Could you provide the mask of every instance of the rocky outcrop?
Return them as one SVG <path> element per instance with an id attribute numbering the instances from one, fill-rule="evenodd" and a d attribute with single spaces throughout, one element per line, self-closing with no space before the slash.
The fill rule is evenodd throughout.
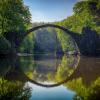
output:
<path id="1" fill-rule="evenodd" d="M 78 44 L 79 44 L 79 47 L 81 54 L 86 55 L 91 55 L 89 56 L 96 55 L 100 55 L 100 37 L 97 33 L 97 32 L 93 30 L 89 27 L 84 27 L 82 31 L 82 34 L 80 40 Z"/>

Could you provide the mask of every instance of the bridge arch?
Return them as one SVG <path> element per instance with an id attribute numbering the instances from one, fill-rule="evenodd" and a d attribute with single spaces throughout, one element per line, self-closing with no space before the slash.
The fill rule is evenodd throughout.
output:
<path id="1" fill-rule="evenodd" d="M 26 36 L 30 34 L 30 33 L 35 31 L 41 28 L 51 27 L 52 28 L 57 28 L 62 30 L 71 37 L 71 38 L 75 44 L 76 48 L 78 53 L 80 53 L 80 52 L 77 41 L 76 42 L 77 38 L 76 40 L 77 36 L 78 35 L 74 33 L 66 28 L 65 28 L 62 26 L 57 25 L 53 24 L 44 24 L 42 25 L 41 25 L 34 27 L 30 29 L 25 32 L 21 41 L 22 42 Z M 20 44 L 21 44 L 21 43 L 20 42 Z"/>

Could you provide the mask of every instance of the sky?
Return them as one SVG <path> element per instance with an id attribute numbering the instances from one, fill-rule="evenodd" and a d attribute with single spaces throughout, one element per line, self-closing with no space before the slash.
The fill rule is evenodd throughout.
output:
<path id="1" fill-rule="evenodd" d="M 73 13 L 73 7 L 76 2 L 80 0 L 24 0 L 24 4 L 28 6 L 32 15 L 32 22 L 49 22 L 60 21 L 68 17 L 69 15 L 70 17 Z"/>

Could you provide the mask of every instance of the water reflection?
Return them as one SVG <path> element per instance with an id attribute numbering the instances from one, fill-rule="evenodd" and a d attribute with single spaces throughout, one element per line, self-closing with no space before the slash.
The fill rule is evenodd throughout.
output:
<path id="1" fill-rule="evenodd" d="M 29 86 L 25 87 L 25 82 L 20 81 L 15 79 L 16 80 L 11 79 L 13 75 L 15 78 L 15 74 L 14 73 L 16 69 L 14 68 L 15 66 L 13 65 L 15 65 L 13 61 L 15 61 L 10 59 L 6 58 L 8 59 L 0 59 L 0 100 L 29 100 L 29 99 L 31 95 L 31 90 Z"/>
<path id="2" fill-rule="evenodd" d="M 72 100 L 74 95 L 75 95 L 75 92 L 72 91 L 68 89 L 65 88 L 67 87 L 65 87 L 62 85 L 61 85 L 57 87 L 49 88 L 50 89 L 46 88 L 43 87 L 39 86 L 38 86 L 34 84 L 28 83 L 29 87 L 30 85 L 31 87 L 33 91 L 32 90 L 32 95 L 30 99 L 31 100 Z"/>
<path id="3" fill-rule="evenodd" d="M 100 58 L 96 58 L 78 57 L 69 56 L 69 57 L 65 55 L 64 56 L 46 55 L 36 55 L 34 56 L 28 56 L 9 59 L 8 58 L 4 59 L 0 59 L 0 100 L 8 100 L 6 99 L 15 100 L 16 97 L 17 99 L 18 100 L 44 100 L 48 100 L 46 99 L 53 100 L 100 100 Z M 53 87 L 51 88 L 44 88 L 46 87 Z M 48 96 L 44 98 L 44 95 L 46 95 Z M 41 99 L 39 98 L 40 96 L 41 98 Z M 56 97 L 54 96 L 57 95 Z"/>
<path id="4" fill-rule="evenodd" d="M 72 79 L 68 81 L 65 85 L 66 86 L 70 89 L 76 92 L 76 95 L 74 97 L 75 100 L 100 100 L 100 58 L 90 58 L 82 57 L 78 66 L 77 70 L 73 73 L 72 78 Z"/>
<path id="5" fill-rule="evenodd" d="M 20 67 L 23 72 L 30 81 L 34 83 L 37 83 L 38 85 L 45 86 L 49 87 L 56 86 L 63 83 L 63 82 L 67 81 L 67 80 L 71 75 L 77 67 L 78 66 L 76 66 L 79 60 L 78 61 L 77 57 L 69 56 L 68 58 L 66 55 L 62 56 L 60 54 L 57 58 L 55 55 L 38 55 L 39 57 L 40 58 L 36 57 L 37 58 L 29 57 L 30 58 L 25 57 L 21 57 L 20 60 L 20 65 L 21 65 Z"/>

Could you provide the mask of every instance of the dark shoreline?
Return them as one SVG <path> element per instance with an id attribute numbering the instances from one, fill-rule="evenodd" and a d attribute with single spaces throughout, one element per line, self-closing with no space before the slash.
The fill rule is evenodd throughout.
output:
<path id="1" fill-rule="evenodd" d="M 4 58 L 13 57 L 17 57 L 19 55 L 17 54 L 13 54 L 9 53 L 11 54 L 0 54 L 0 58 Z M 71 55 L 74 56 L 78 56 L 82 57 L 80 56 L 85 57 L 98 57 L 99 59 L 100 55 L 86 55 L 76 54 L 78 55 L 74 54 L 65 54 L 69 56 Z M 63 54 L 59 53 L 61 54 L 56 54 L 59 55 L 64 55 L 64 52 Z M 35 55 L 37 55 L 36 53 Z M 29 55 L 29 54 L 28 53 L 28 55 Z M 33 55 L 34 55 L 34 54 L 33 53 Z"/>

